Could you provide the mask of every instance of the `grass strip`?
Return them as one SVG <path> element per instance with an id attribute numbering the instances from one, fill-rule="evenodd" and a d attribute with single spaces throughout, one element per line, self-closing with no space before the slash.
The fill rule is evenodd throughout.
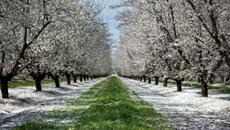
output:
<path id="1" fill-rule="evenodd" d="M 135 93 L 127 88 L 117 77 L 111 77 L 106 80 L 98 84 L 93 87 L 87 92 L 80 96 L 79 98 L 70 100 L 66 100 L 67 104 L 65 107 L 50 112 L 41 120 L 44 122 L 28 122 L 21 126 L 14 128 L 14 130 L 37 129 L 52 129 L 85 130 L 155 130 L 163 130 L 172 129 L 172 125 L 168 123 L 167 119 L 160 114 L 155 111 L 153 107 L 144 101 L 139 98 Z M 134 96 L 136 98 L 130 98 Z"/>
<path id="2" fill-rule="evenodd" d="M 230 94 L 230 88 L 226 87 L 211 86 L 208 86 L 208 88 L 210 91 L 217 92 L 221 93 Z M 201 85 L 197 84 L 186 83 L 182 83 L 182 86 L 196 88 L 201 88 Z M 171 84 L 176 85 L 176 82 L 172 81 L 168 81 L 168 84 Z M 161 80 L 159 80 L 159 82 L 164 82 Z"/>
<path id="3" fill-rule="evenodd" d="M 35 81 L 25 81 L 21 82 L 16 82 L 8 83 L 8 87 L 9 89 L 16 88 L 24 87 L 33 86 L 35 85 Z M 54 80 L 43 80 L 42 79 L 41 84 L 45 84 L 54 83 Z M 59 82 L 65 82 L 68 80 L 64 79 L 60 79 Z"/>

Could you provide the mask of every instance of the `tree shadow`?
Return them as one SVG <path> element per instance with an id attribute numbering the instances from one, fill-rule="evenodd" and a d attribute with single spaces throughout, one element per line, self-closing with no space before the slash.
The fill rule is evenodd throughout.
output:
<path id="1" fill-rule="evenodd" d="M 43 111 L 39 111 L 27 110 L 28 111 L 23 111 L 15 114 L 11 114 L 10 117 L 7 113 L 7 117 L 3 118 L 1 118 L 0 123 L 0 129 L 4 130 L 11 129 L 14 127 L 15 127 L 22 124 L 23 123 L 27 122 L 28 121 L 39 119 L 44 113 Z"/>

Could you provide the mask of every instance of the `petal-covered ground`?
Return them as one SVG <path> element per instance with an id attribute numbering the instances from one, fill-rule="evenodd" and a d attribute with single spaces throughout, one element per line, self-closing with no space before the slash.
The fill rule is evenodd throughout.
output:
<path id="1" fill-rule="evenodd" d="M 194 129 L 217 130 L 225 130 L 230 129 L 230 94 L 222 94 L 214 92 L 209 92 L 209 97 L 205 98 L 200 96 L 201 90 L 196 88 L 184 87 L 182 92 L 176 92 L 176 86 L 168 84 L 168 87 L 164 87 L 161 83 L 158 85 L 149 84 L 125 78 L 120 78 L 123 83 L 127 85 L 131 89 L 135 91 L 141 98 L 154 106 L 157 111 L 161 113 L 165 116 L 171 119 L 172 123 L 175 124 L 177 129 Z"/>
<path id="2" fill-rule="evenodd" d="M 175 124 L 177 129 L 201 129 L 210 130 L 214 129 L 223 130 L 230 129 L 230 95 L 213 92 L 209 92 L 209 97 L 205 98 L 200 96 L 200 91 L 202 90 L 196 88 L 184 87 L 182 92 L 176 92 L 176 86 L 168 84 L 167 88 L 163 87 L 161 83 L 158 85 L 149 84 L 130 79 L 124 78 L 119 77 L 122 81 L 125 84 L 131 89 L 135 91 L 141 98 L 154 106 L 156 110 L 171 120 L 173 124 Z M 61 107 L 65 105 L 64 100 L 69 99 L 74 99 L 78 97 L 83 93 L 87 92 L 89 88 L 107 78 L 100 78 L 89 81 L 80 83 L 72 83 L 72 85 L 66 85 L 66 83 L 61 83 L 61 88 L 55 88 L 55 84 L 49 84 L 43 85 L 43 91 L 39 92 L 35 91 L 35 86 L 19 88 L 11 89 L 9 91 L 11 98 L 7 99 L 0 99 L 0 129 L 10 129 L 15 126 L 23 123 L 29 120 L 38 119 L 47 111 L 51 110 L 55 108 Z"/>
<path id="3" fill-rule="evenodd" d="M 41 92 L 35 91 L 35 86 L 18 88 L 13 89 L 9 89 L 10 98 L 8 99 L 0 99 L 0 129 L 10 129 L 15 126 L 19 125 L 27 121 L 35 119 L 39 119 L 44 113 L 45 112 L 51 110 L 55 108 L 61 107 L 65 105 L 64 100 L 69 99 L 74 99 L 78 97 L 83 93 L 87 92 L 89 88 L 93 87 L 96 84 L 106 79 L 107 78 L 100 78 L 88 81 L 79 83 L 71 83 L 71 85 L 67 85 L 65 82 L 61 83 L 61 88 L 56 88 L 54 84 L 48 84 L 42 85 L 43 91 Z"/>

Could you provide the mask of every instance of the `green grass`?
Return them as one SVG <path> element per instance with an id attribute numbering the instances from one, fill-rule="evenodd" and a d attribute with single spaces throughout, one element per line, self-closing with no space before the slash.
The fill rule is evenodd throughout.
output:
<path id="1" fill-rule="evenodd" d="M 230 88 L 224 87 L 212 86 L 208 86 L 208 88 L 210 91 L 217 92 L 221 93 L 230 94 Z M 197 84 L 186 83 L 182 83 L 182 86 L 196 88 L 201 88 L 201 85 Z M 172 84 L 176 85 L 176 82 L 172 81 L 168 81 L 168 84 Z M 159 82 L 164 82 L 161 80 L 159 80 Z"/>
<path id="2" fill-rule="evenodd" d="M 23 78 L 17 77 L 13 78 L 12 77 L 12 81 L 16 81 L 23 80 Z M 26 78 L 26 80 L 29 79 L 33 79 L 31 78 Z"/>
<path id="3" fill-rule="evenodd" d="M 217 92 L 221 93 L 230 94 L 230 88 L 224 87 L 212 86 L 208 86 L 208 88 L 210 91 Z M 201 85 L 197 84 L 182 83 L 183 86 L 197 88 L 201 88 Z"/>
<path id="4" fill-rule="evenodd" d="M 223 87 L 209 86 L 209 90 L 210 90 L 214 92 L 220 92 L 221 93 L 230 94 L 230 88 L 224 87 Z"/>
<path id="5" fill-rule="evenodd" d="M 8 83 L 8 87 L 9 89 L 14 88 L 25 87 L 30 86 L 34 86 L 35 85 L 35 81 L 23 81 L 21 82 L 14 82 Z M 42 83 L 41 84 L 55 83 L 54 82 L 53 80 L 44 80 L 40 82 Z M 59 82 L 64 82 L 68 80 L 65 79 L 60 79 Z"/>
<path id="6" fill-rule="evenodd" d="M 106 80 L 96 85 L 87 92 L 76 99 L 66 100 L 67 105 L 63 108 L 57 109 L 46 114 L 42 119 L 44 123 L 36 122 L 28 122 L 21 126 L 14 128 L 14 130 L 27 130 L 34 129 L 37 127 L 41 127 L 41 129 L 46 129 L 53 130 L 51 129 L 67 130 L 71 129 L 72 130 L 155 130 L 163 130 L 172 129 L 172 125 L 168 123 L 167 119 L 160 114 L 155 111 L 153 107 L 144 101 L 139 98 L 135 93 L 127 88 L 117 77 L 111 77 Z"/>

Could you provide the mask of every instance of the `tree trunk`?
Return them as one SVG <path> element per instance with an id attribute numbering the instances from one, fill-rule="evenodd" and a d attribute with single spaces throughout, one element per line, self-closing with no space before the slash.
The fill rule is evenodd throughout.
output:
<path id="1" fill-rule="evenodd" d="M 88 74 L 86 78 L 87 78 L 88 81 L 89 79 L 89 75 Z"/>
<path id="2" fill-rule="evenodd" d="M 58 76 L 57 78 L 52 79 L 55 81 L 55 84 L 58 89 L 60 87 L 59 78 Z"/>
<path id="3" fill-rule="evenodd" d="M 144 77 L 144 82 L 146 82 L 146 77 L 144 75 L 143 79 Z"/>
<path id="4" fill-rule="evenodd" d="M 221 77 L 222 82 L 224 82 L 224 77 Z"/>
<path id="5" fill-rule="evenodd" d="M 209 79 L 209 83 L 212 84 L 213 84 L 214 75 L 212 74 L 211 74 Z"/>
<path id="6" fill-rule="evenodd" d="M 9 98 L 8 87 L 8 83 L 9 79 L 7 78 L 2 78 L 1 81 L 1 86 L 2 98 Z"/>
<path id="7" fill-rule="evenodd" d="M 151 84 L 151 78 L 148 78 L 148 83 Z"/>
<path id="8" fill-rule="evenodd" d="M 86 75 L 84 75 L 84 81 L 86 81 Z"/>
<path id="9" fill-rule="evenodd" d="M 166 87 L 167 87 L 167 80 L 169 79 L 165 78 L 163 81 L 163 86 Z"/>
<path id="10" fill-rule="evenodd" d="M 213 79 L 211 77 L 209 81 L 210 81 L 210 84 L 213 84 Z"/>
<path id="11" fill-rule="evenodd" d="M 59 78 L 60 77 L 56 74 L 54 75 L 51 73 L 49 73 L 49 76 L 54 80 L 56 87 L 60 87 Z"/>
<path id="12" fill-rule="evenodd" d="M 200 77 L 198 77 L 198 83 L 200 83 Z"/>
<path id="13" fill-rule="evenodd" d="M 39 78 L 34 78 L 35 82 L 36 91 L 42 91 L 41 83 L 41 79 Z"/>
<path id="14" fill-rule="evenodd" d="M 201 79 L 201 97 L 208 97 L 208 86 L 204 79 L 202 77 Z"/>
<path id="15" fill-rule="evenodd" d="M 140 81 L 142 82 L 142 77 L 140 77 Z"/>
<path id="16" fill-rule="evenodd" d="M 74 83 L 77 83 L 77 75 L 73 75 L 74 81 Z"/>
<path id="17" fill-rule="evenodd" d="M 33 77 L 33 78 L 35 81 L 35 86 L 37 91 L 42 91 L 41 85 L 41 81 L 46 77 L 46 73 L 42 72 L 39 72 L 35 73 L 33 72 L 29 74 Z"/>
<path id="18" fill-rule="evenodd" d="M 69 86 L 71 83 L 71 78 L 70 80 L 71 75 L 69 74 L 64 74 L 66 75 L 67 83 Z"/>
<path id="19" fill-rule="evenodd" d="M 182 80 L 176 80 L 177 86 L 177 91 L 180 91 L 178 92 L 182 91 Z"/>
<path id="20" fill-rule="evenodd" d="M 155 76 L 155 85 L 158 85 L 159 79 L 159 77 Z"/>
<path id="21" fill-rule="evenodd" d="M 226 78 L 226 85 L 229 85 L 229 82 L 228 82 L 230 79 L 230 78 Z"/>
<path id="22" fill-rule="evenodd" d="M 84 81 L 82 79 L 82 75 L 80 75 L 80 82 Z"/>

